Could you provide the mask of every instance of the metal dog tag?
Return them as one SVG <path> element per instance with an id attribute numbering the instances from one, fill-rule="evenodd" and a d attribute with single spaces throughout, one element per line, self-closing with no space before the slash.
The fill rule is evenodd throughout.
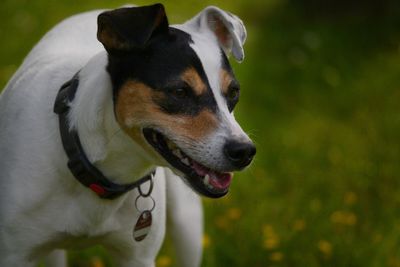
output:
<path id="1" fill-rule="evenodd" d="M 150 210 L 146 210 L 142 212 L 135 225 L 133 232 L 133 236 L 135 240 L 139 242 L 140 241 L 144 240 L 151 228 L 152 222 L 152 215 Z"/>
<path id="2" fill-rule="evenodd" d="M 152 173 L 149 182 L 150 180 L 150 185 L 147 193 L 143 193 L 143 192 L 140 185 L 138 187 L 139 195 L 136 197 L 135 202 L 135 207 L 137 211 L 141 211 L 140 210 L 138 206 L 138 201 L 141 199 L 147 199 L 151 201 L 152 202 L 152 206 L 149 210 L 149 207 L 142 211 L 137 221 L 133 230 L 133 236 L 134 240 L 138 242 L 144 240 L 150 231 L 152 223 L 152 213 L 150 213 L 154 210 L 156 203 L 155 205 L 155 201 L 151 195 L 152 189 L 153 191 L 153 175 Z"/>

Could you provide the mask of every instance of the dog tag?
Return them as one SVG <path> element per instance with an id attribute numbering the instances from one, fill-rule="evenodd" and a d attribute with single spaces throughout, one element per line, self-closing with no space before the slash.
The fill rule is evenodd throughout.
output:
<path id="1" fill-rule="evenodd" d="M 151 211 L 147 210 L 146 210 L 144 211 L 143 211 L 137 221 L 133 231 L 133 236 L 136 241 L 142 241 L 146 237 L 150 230 L 152 222 L 152 216 Z"/>

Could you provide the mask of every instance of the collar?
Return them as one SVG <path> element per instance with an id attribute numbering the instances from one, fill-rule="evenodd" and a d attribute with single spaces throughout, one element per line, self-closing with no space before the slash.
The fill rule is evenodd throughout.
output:
<path id="1" fill-rule="evenodd" d="M 54 111 L 59 116 L 59 125 L 61 138 L 63 146 L 68 158 L 68 162 L 67 165 L 73 175 L 80 183 L 89 188 L 101 198 L 106 199 L 114 199 L 131 190 L 139 186 L 152 178 L 154 171 L 133 183 L 120 185 L 113 182 L 103 175 L 101 171 L 94 166 L 88 159 L 82 147 L 78 133 L 75 129 L 70 129 L 68 117 L 68 113 L 70 109 L 69 104 L 74 98 L 79 84 L 78 72 L 73 78 L 62 85 L 55 100 Z"/>

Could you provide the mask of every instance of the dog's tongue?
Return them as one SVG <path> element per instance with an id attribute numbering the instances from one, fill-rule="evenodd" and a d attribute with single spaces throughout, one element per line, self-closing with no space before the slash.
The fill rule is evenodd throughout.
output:
<path id="1" fill-rule="evenodd" d="M 210 184 L 219 189 L 225 189 L 230 186 L 231 181 L 233 176 L 232 173 L 222 173 L 218 174 L 212 173 L 214 174 L 210 175 Z M 213 175 L 215 174 L 216 176 Z"/>
<path id="2" fill-rule="evenodd" d="M 224 173 L 218 173 L 205 167 L 198 163 L 194 161 L 192 163 L 193 170 L 194 169 L 198 175 L 204 177 L 205 175 L 209 175 L 210 179 L 209 180 L 210 184 L 215 188 L 223 190 L 230 186 L 231 181 L 233 176 L 233 174 L 228 172 Z"/>

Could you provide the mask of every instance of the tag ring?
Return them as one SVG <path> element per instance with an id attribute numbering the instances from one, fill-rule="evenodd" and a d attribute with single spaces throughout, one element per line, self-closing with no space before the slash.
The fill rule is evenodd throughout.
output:
<path id="1" fill-rule="evenodd" d="M 155 205 L 155 201 L 153 197 L 151 196 L 148 197 L 150 198 L 152 202 L 152 206 L 151 209 L 147 209 L 141 210 L 138 208 L 138 203 L 139 199 L 143 196 L 140 195 L 138 196 L 137 196 L 135 200 L 135 204 L 136 210 L 138 210 L 140 212 L 147 211 L 145 210 L 152 212 L 154 210 L 156 203 Z"/>
<path id="2" fill-rule="evenodd" d="M 138 186 L 138 189 L 140 196 L 145 197 L 149 197 L 151 194 L 153 190 L 153 181 L 152 177 L 153 179 L 152 175 L 150 179 L 149 178 L 150 184 L 150 186 L 148 192 L 144 194 L 141 189 L 141 186 L 142 184 Z M 153 200 L 154 202 L 154 199 Z"/>

